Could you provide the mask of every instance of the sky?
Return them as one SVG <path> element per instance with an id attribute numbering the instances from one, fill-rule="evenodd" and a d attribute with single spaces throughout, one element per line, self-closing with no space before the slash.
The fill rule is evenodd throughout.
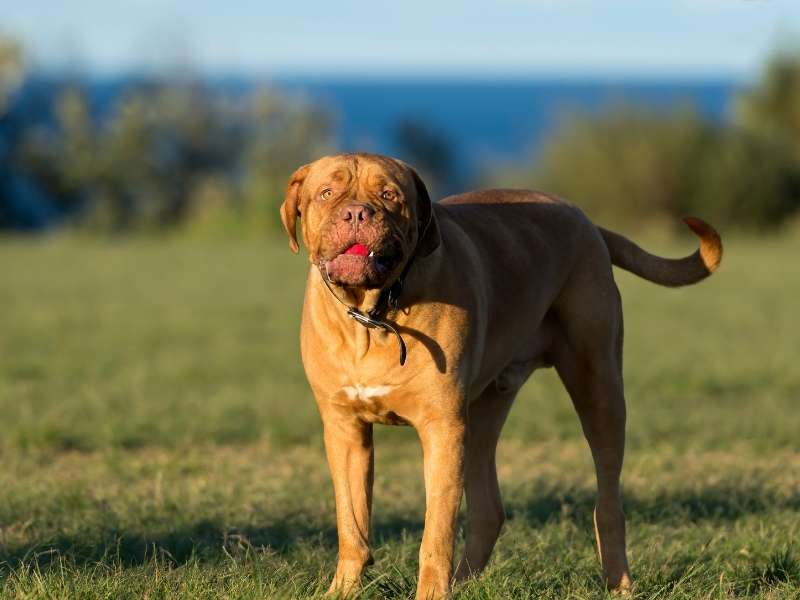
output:
<path id="1" fill-rule="evenodd" d="M 186 69 L 215 75 L 276 76 L 444 76 L 493 77 L 542 75 L 553 76 L 752 77 L 774 49 L 800 37 L 800 0 L 485 0 L 397 0 L 393 2 L 344 0 L 313 1 L 235 0 L 0 0 L 0 33 L 21 39 L 33 64 L 46 69 L 73 69 L 95 74 L 112 74 L 143 70 Z"/>

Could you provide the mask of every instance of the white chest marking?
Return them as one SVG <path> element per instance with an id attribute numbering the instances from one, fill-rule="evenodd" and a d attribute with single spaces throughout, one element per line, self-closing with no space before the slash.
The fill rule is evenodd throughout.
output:
<path id="1" fill-rule="evenodd" d="M 358 399 L 362 401 L 366 402 L 372 399 L 386 395 L 390 392 L 393 386 L 386 385 L 374 386 L 366 386 L 356 385 L 354 386 L 344 386 L 342 389 L 350 400 L 354 400 Z"/>

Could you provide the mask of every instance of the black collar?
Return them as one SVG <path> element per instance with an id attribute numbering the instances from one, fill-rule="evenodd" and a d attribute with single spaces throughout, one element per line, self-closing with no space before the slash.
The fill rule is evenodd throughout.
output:
<path id="1" fill-rule="evenodd" d="M 399 277 L 388 287 L 383 289 L 374 307 L 365 313 L 345 303 L 333 290 L 326 270 L 320 262 L 319 267 L 322 279 L 332 296 L 346 308 L 347 315 L 366 328 L 379 328 L 395 335 L 398 342 L 400 355 L 399 360 L 401 366 L 405 364 L 407 352 L 403 338 L 394 326 L 385 320 L 386 314 L 391 310 L 396 310 L 399 306 L 399 302 L 406 277 L 412 265 L 414 257 L 413 255 L 409 259 Z"/>

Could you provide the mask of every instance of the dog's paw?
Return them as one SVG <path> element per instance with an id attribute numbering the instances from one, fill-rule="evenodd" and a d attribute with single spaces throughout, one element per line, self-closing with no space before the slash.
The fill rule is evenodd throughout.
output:
<path id="1" fill-rule="evenodd" d="M 623 574 L 618 584 L 609 590 L 614 597 L 625 598 L 632 598 L 633 594 L 633 584 L 630 578 L 627 574 Z"/>

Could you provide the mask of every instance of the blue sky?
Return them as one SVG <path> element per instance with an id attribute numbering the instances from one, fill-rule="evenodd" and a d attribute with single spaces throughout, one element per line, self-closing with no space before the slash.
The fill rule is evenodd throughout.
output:
<path id="1" fill-rule="evenodd" d="M 0 31 L 21 38 L 35 63 L 47 68 L 67 68 L 103 73 L 178 66 L 204 72 L 256 75 L 408 75 L 415 76 L 602 75 L 750 77 L 775 46 L 800 33 L 800 0 L 501 0 L 478 2 L 450 0 L 360 1 L 351 0 L 303 1 L 248 0 L 244 1 L 112 0 L 0 0 Z"/>

